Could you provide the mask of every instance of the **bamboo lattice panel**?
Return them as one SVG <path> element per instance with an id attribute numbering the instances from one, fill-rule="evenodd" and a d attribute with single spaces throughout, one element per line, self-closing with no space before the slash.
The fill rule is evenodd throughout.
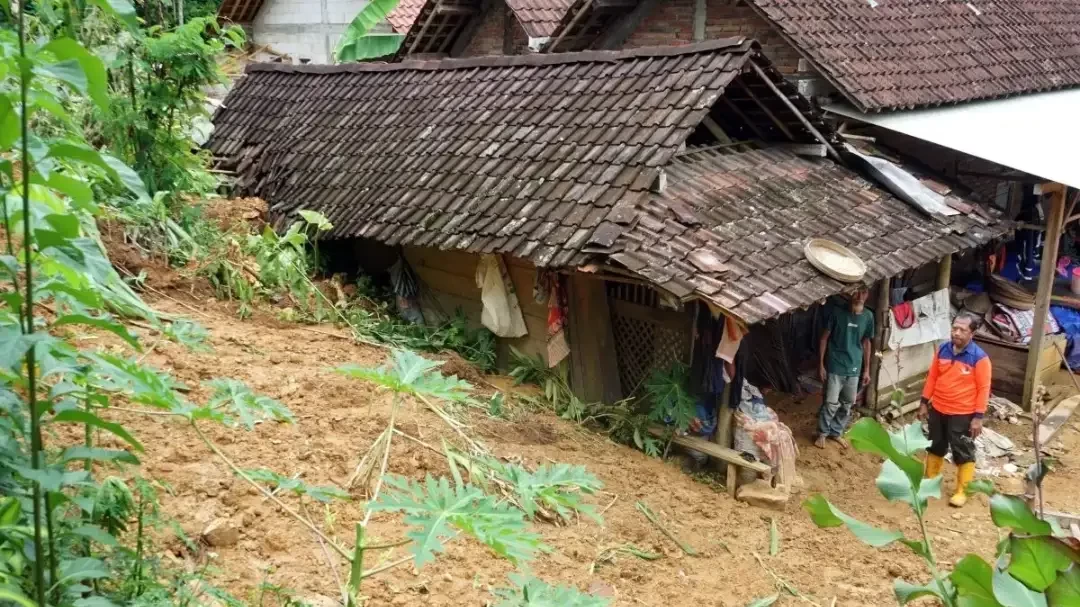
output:
<path id="1" fill-rule="evenodd" d="M 612 300 L 612 326 L 621 384 L 626 395 L 636 392 L 654 371 L 667 369 L 675 362 L 687 362 L 692 329 L 689 314 L 658 308 L 654 290 L 639 287 L 620 291 L 621 286 L 609 289 L 609 294 Z"/>

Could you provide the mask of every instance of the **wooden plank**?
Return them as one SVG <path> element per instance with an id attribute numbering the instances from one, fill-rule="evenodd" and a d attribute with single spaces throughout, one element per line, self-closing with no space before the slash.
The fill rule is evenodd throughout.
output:
<path id="1" fill-rule="evenodd" d="M 1039 445 L 1046 445 L 1065 424 L 1080 405 L 1080 395 L 1076 395 L 1063 400 L 1043 419 L 1038 428 Z"/>
<path id="2" fill-rule="evenodd" d="M 952 255 L 951 254 L 945 256 L 940 260 L 938 268 L 937 285 L 937 290 L 948 289 L 951 281 Z"/>
<path id="3" fill-rule="evenodd" d="M 700 438 L 676 435 L 672 438 L 672 443 L 701 452 L 731 464 L 749 469 L 759 474 L 766 475 L 771 473 L 771 467 L 767 464 L 760 462 L 752 462 L 744 459 L 740 453 L 732 449 L 724 447 Z M 655 436 L 665 437 L 667 433 L 666 429 L 658 426 L 651 426 L 648 431 Z"/>
<path id="4" fill-rule="evenodd" d="M 1031 410 L 1031 400 L 1039 383 L 1038 370 L 1038 361 L 1043 349 L 1045 334 L 1045 323 L 1049 312 L 1050 298 L 1056 274 L 1056 264 L 1051 262 L 1058 259 L 1058 249 L 1063 227 L 1065 204 L 1065 187 L 1060 184 L 1046 184 L 1040 189 L 1041 193 L 1050 193 L 1050 207 L 1047 219 L 1047 229 L 1042 258 L 1049 261 L 1042 264 L 1036 296 L 1033 332 L 1030 344 L 1024 376 L 1024 387 L 1021 406 L 1026 411 Z"/>
<path id="5" fill-rule="evenodd" d="M 887 315 L 890 311 L 889 306 L 889 295 L 890 279 L 886 278 L 878 282 L 878 287 L 876 303 L 874 311 L 875 323 L 875 331 L 872 346 L 875 353 L 881 353 L 884 349 Z M 882 358 L 873 354 L 870 359 L 870 382 L 866 394 L 866 402 L 877 405 L 879 398 L 879 392 Z"/>
<path id="6" fill-rule="evenodd" d="M 581 19 L 591 9 L 592 0 L 584 0 L 579 10 L 574 15 L 564 28 L 558 33 L 557 37 L 544 48 L 541 52 L 548 53 L 553 53 L 562 41 L 565 39 L 566 35 L 572 31 Z"/>
<path id="7" fill-rule="evenodd" d="M 611 313 L 605 283 L 586 278 L 577 273 L 568 276 L 568 337 L 571 351 L 570 356 L 571 386 L 575 394 L 586 402 L 614 403 L 622 398 L 622 388 L 618 371 L 618 362 L 615 353 L 615 340 L 611 323 Z"/>
<path id="8" fill-rule="evenodd" d="M 679 312 L 645 306 L 619 300 L 611 301 L 611 307 L 614 312 L 620 315 L 660 324 L 676 330 L 690 330 L 692 321 L 685 312 Z"/>

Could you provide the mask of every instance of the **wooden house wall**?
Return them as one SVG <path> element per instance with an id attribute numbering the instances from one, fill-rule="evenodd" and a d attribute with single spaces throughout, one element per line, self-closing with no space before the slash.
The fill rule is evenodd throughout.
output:
<path id="1" fill-rule="evenodd" d="M 427 322 L 434 324 L 452 317 L 460 308 L 473 326 L 480 327 L 482 310 L 481 291 L 476 282 L 476 272 L 480 256 L 456 251 L 443 251 L 426 248 L 406 247 L 404 253 L 405 257 L 422 282 L 421 306 Z M 539 355 L 546 360 L 546 338 L 547 306 L 535 302 L 532 294 L 537 270 L 530 264 L 519 259 L 505 258 L 528 331 L 528 336 L 514 339 L 498 339 L 499 367 L 506 368 L 510 345 L 530 355 Z"/>

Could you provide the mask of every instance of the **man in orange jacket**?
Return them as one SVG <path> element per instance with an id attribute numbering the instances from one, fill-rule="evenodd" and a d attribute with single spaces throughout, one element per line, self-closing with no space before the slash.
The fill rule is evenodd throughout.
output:
<path id="1" fill-rule="evenodd" d="M 981 319 L 971 313 L 963 312 L 954 319 L 951 331 L 951 341 L 942 345 L 935 353 L 923 392 L 919 413 L 920 419 L 928 420 L 931 445 L 928 451 L 925 467 L 925 478 L 933 478 L 941 474 L 945 455 L 951 447 L 954 464 L 958 467 L 956 491 L 948 503 L 955 507 L 962 507 L 967 501 L 965 487 L 973 480 L 975 471 L 975 439 L 981 434 L 983 418 L 989 401 L 991 378 L 991 362 L 987 354 L 972 340 Z"/>

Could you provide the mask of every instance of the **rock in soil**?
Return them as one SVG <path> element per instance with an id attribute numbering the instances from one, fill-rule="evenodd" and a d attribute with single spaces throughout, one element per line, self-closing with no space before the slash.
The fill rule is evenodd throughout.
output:
<path id="1" fill-rule="evenodd" d="M 203 539 L 212 547 L 226 547 L 235 545 L 238 541 L 240 536 L 239 526 L 227 519 L 219 518 L 214 520 L 203 530 L 202 535 Z"/>
<path id="2" fill-rule="evenodd" d="M 786 508 L 789 496 L 788 492 L 774 488 L 765 481 L 759 479 L 739 487 L 736 494 L 737 499 L 754 506 L 771 509 L 783 512 Z"/>

